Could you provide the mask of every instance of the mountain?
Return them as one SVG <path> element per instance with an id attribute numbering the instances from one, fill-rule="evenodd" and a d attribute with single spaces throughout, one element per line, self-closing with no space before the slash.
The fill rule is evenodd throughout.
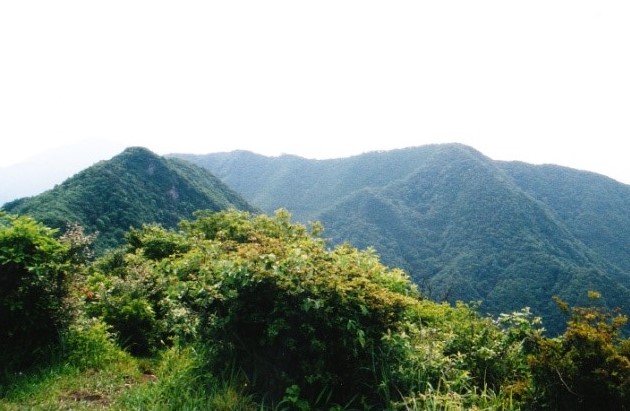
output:
<path id="1" fill-rule="evenodd" d="M 80 172 L 52 189 L 34 197 L 19 199 L 4 205 L 3 210 L 13 213 L 30 215 L 51 227 L 64 229 L 68 222 L 81 224 L 88 232 L 99 231 L 95 243 L 98 251 L 120 244 L 126 231 L 131 227 L 138 227 L 145 223 L 157 223 L 173 228 L 183 218 L 189 219 L 194 211 L 201 209 L 220 210 L 231 208 L 255 211 L 246 201 L 206 170 L 181 160 L 163 158 L 143 148 L 135 147 L 127 149 L 110 160 L 100 162 Z"/>
<path id="2" fill-rule="evenodd" d="M 285 155 L 278 157 L 268 157 L 245 151 L 238 151 L 205 155 L 183 154 L 175 154 L 171 156 L 189 161 L 207 169 L 254 204 L 269 213 L 280 207 L 288 208 L 297 220 L 304 221 L 317 218 L 323 210 L 355 191 L 369 187 L 381 187 L 413 172 L 419 163 L 425 162 L 433 155 L 432 150 L 415 150 L 411 149 L 369 153 L 348 158 L 327 160 L 312 160 L 290 155 Z"/>
<path id="3" fill-rule="evenodd" d="M 558 333 L 565 322 L 551 297 L 557 295 L 573 304 L 589 304 L 587 290 L 597 290 L 603 295 L 598 304 L 630 310 L 630 187 L 599 175 L 555 166 L 536 166 L 520 163 L 493 161 L 470 147 L 453 144 L 427 146 L 367 154 L 336 160 L 310 160 L 293 156 L 266 157 L 243 151 L 200 156 L 178 155 L 208 169 L 254 204 L 269 212 L 279 207 L 287 207 L 300 221 L 321 220 L 332 243 L 348 241 L 359 248 L 374 247 L 386 263 L 404 268 L 428 295 L 436 299 L 482 301 L 481 310 L 494 314 L 530 306 L 535 313 L 543 316 L 548 330 Z"/>
<path id="4" fill-rule="evenodd" d="M 614 263 L 623 272 L 630 274 L 630 211 L 630 186 L 618 182 L 594 173 L 575 170 L 553 165 L 533 166 L 518 162 L 496 163 L 511 176 L 519 187 L 536 199 L 551 208 L 562 222 L 580 241 L 606 259 L 610 263 Z"/>
<path id="5" fill-rule="evenodd" d="M 6 167 L 0 167 L 0 206 L 9 201 L 20 198 L 39 194 L 62 182 L 69 177 L 101 160 L 110 158 L 125 148 L 119 144 L 101 140 L 91 140 L 55 148 L 36 155 L 25 161 Z"/>

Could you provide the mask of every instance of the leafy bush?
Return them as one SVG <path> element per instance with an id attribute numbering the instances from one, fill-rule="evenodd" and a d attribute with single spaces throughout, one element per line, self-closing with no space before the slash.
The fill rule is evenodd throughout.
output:
<path id="1" fill-rule="evenodd" d="M 517 409 L 528 401 L 532 387 L 526 354 L 532 349 L 533 340 L 543 332 L 539 327 L 539 319 L 532 318 L 528 309 L 502 315 L 497 319 L 479 316 L 475 304 L 458 303 L 455 307 L 422 300 L 418 312 L 422 321 L 405 321 L 405 333 L 389 334 L 385 337 L 390 341 L 388 348 L 395 351 L 398 365 L 393 369 L 394 373 L 383 375 L 382 381 L 392 381 L 394 386 L 403 396 L 399 398 L 393 397 L 389 401 L 395 409 L 415 410 L 434 409 Z"/>
<path id="2" fill-rule="evenodd" d="M 360 251 L 346 244 L 330 250 L 319 236 L 323 228 L 317 223 L 308 228 L 291 222 L 289 213 L 280 209 L 274 217 L 236 212 L 198 212 L 196 221 L 183 221 L 178 232 L 150 224 L 127 234 L 127 246 L 89 263 L 89 237 L 76 225 L 56 241 L 55 232 L 28 218 L 0 214 L 0 358 L 6 381 L 18 375 L 14 368 L 41 359 L 49 345 L 62 341 L 64 367 L 88 374 L 113 364 L 159 364 L 151 382 L 131 389 L 112 403 L 123 408 L 224 409 L 389 409 L 393 410 L 448 409 L 622 409 L 630 398 L 630 339 L 621 337 L 626 316 L 600 308 L 571 308 L 561 300 L 556 302 L 569 317 L 567 332 L 556 339 L 544 337 L 539 318 L 533 318 L 528 308 L 494 318 L 479 315 L 476 304 L 439 304 L 423 299 L 403 271 L 384 267 L 372 250 Z M 152 358 L 132 359 L 120 346 L 137 355 L 156 354 Z M 130 381 L 127 374 L 121 374 L 120 381 Z M 12 391 L 3 381 L 2 392 Z M 19 378 L 23 387 L 30 380 Z"/>
<path id="3" fill-rule="evenodd" d="M 280 211 L 274 217 L 250 215 L 238 212 L 198 213 L 196 220 L 183 222 L 179 233 L 148 225 L 130 233 L 127 252 L 117 251 L 98 261 L 88 282 L 94 296 L 88 303 L 88 312 L 102 317 L 117 333 L 121 341 L 135 353 L 155 351 L 175 341 L 201 344 L 213 354 L 212 369 L 235 365 L 243 371 L 255 390 L 273 401 L 287 401 L 287 388 L 312 407 L 325 398 L 328 404 L 383 407 L 409 394 L 412 401 L 428 404 L 429 399 L 418 397 L 415 392 L 432 392 L 437 396 L 455 392 L 473 399 L 476 391 L 488 389 L 498 395 L 504 390 L 522 397 L 529 386 L 524 341 L 531 334 L 536 333 L 528 311 L 506 315 L 496 322 L 480 317 L 473 308 L 463 305 L 455 308 L 422 300 L 403 271 L 385 268 L 371 249 L 361 252 L 345 244 L 332 250 L 303 226 L 291 223 L 288 212 Z M 321 233 L 320 225 L 313 225 L 312 232 Z"/>
<path id="4" fill-rule="evenodd" d="M 102 368 L 122 357 L 123 353 L 116 345 L 111 334 L 108 326 L 100 320 L 94 318 L 92 319 L 82 319 L 72 324 L 69 329 L 64 338 L 66 357 L 69 363 L 76 367 L 83 369 L 91 368 L 96 369 Z"/>
<path id="5" fill-rule="evenodd" d="M 157 261 L 168 257 L 177 253 L 187 252 L 190 247 L 182 237 L 171 231 L 164 230 L 162 227 L 156 224 L 145 225 L 140 229 L 131 229 L 126 237 L 130 251 L 134 251 L 140 249 L 146 258 Z"/>
<path id="6" fill-rule="evenodd" d="M 162 280 L 151 267 L 151 262 L 135 255 L 131 254 L 124 256 L 118 252 L 114 252 L 109 255 L 97 261 L 91 268 L 89 277 L 87 281 L 87 300 L 86 311 L 89 316 L 99 317 L 113 329 L 120 343 L 130 352 L 134 354 L 146 355 L 158 349 L 160 341 L 164 338 L 164 333 L 160 323 L 161 303 L 164 287 Z"/>
<path id="7" fill-rule="evenodd" d="M 458 356 L 462 367 L 469 373 L 469 377 L 473 379 L 476 386 L 496 390 L 510 388 L 513 394 L 516 387 L 525 384 L 528 377 L 528 369 L 525 355 L 533 350 L 534 340 L 542 334 L 542 328 L 538 328 L 541 321 L 540 318 L 533 318 L 528 308 L 509 314 L 502 314 L 496 319 L 480 317 L 476 310 L 460 306 L 461 318 L 452 318 L 451 323 L 458 326 L 456 331 L 446 342 L 444 349 L 444 354 Z M 518 392 L 521 396 L 525 392 Z"/>
<path id="8" fill-rule="evenodd" d="M 211 369 L 217 370 L 234 367 L 242 371 L 250 386 L 269 401 L 311 407 L 347 405 L 382 408 L 398 403 L 426 406 L 444 396 L 459 395 L 463 404 L 473 405 L 490 397 L 503 402 L 502 392 L 508 392 L 519 402 L 530 387 L 526 356 L 529 340 L 540 333 L 527 310 L 502 317 L 497 321 L 480 317 L 472 306 L 439 304 L 421 299 L 414 285 L 403 271 L 384 267 L 372 250 L 360 251 L 344 244 L 331 250 L 317 235 L 323 230 L 317 223 L 310 229 L 290 222 L 290 215 L 281 209 L 275 216 L 251 216 L 243 212 L 198 213 L 196 221 L 183 221 L 179 232 L 148 225 L 128 234 L 129 246 L 96 261 L 87 282 L 92 297 L 87 299 L 87 312 L 101 317 L 117 334 L 121 342 L 134 353 L 154 352 L 176 342 L 204 348 Z"/>
<path id="9" fill-rule="evenodd" d="M 334 401 L 343 402 L 354 398 L 371 403 L 383 403 L 375 387 L 376 370 L 397 365 L 386 356 L 388 340 L 383 338 L 387 333 L 398 332 L 402 321 L 416 309 L 417 292 L 404 273 L 383 267 L 372 252 L 361 252 L 346 245 L 328 251 L 323 240 L 313 237 L 304 226 L 292 224 L 288 213 L 281 211 L 274 217 L 256 216 L 234 211 L 218 213 L 200 213 L 195 221 L 183 222 L 180 234 L 153 226 L 147 226 L 130 234 L 130 246 L 126 255 L 112 254 L 97 262 L 88 283 L 94 297 L 88 301 L 88 312 L 104 319 L 127 345 L 137 352 L 156 350 L 162 342 L 181 341 L 199 341 L 216 352 L 217 366 L 235 361 L 257 389 L 277 399 L 281 399 L 287 386 L 298 385 L 305 399 L 312 400 L 324 392 Z"/>
<path id="10" fill-rule="evenodd" d="M 69 277 L 72 267 L 69 263 L 68 246 L 54 238 L 55 231 L 45 227 L 28 217 L 19 217 L 0 212 L 0 364 L 7 366 L 22 366 L 39 359 L 38 353 L 51 344 L 58 342 L 59 333 L 66 328 L 72 316 L 72 312 L 67 305 L 67 298 L 69 294 Z"/>
<path id="11" fill-rule="evenodd" d="M 404 272 L 384 267 L 372 250 L 360 251 L 345 244 L 331 249 L 304 226 L 291 223 L 289 214 L 281 210 L 273 217 L 232 211 L 219 213 L 199 212 L 195 221 L 183 221 L 178 233 L 154 225 L 130 232 L 128 248 L 110 254 L 94 264 L 87 285 L 93 296 L 87 299 L 87 312 L 101 317 L 119 335 L 119 340 L 135 353 L 157 352 L 165 345 L 202 347 L 207 370 L 237 369 L 250 388 L 270 402 L 305 409 L 338 407 L 422 409 L 427 408 L 491 408 L 514 409 L 528 405 L 565 407 L 559 387 L 585 386 L 580 404 L 593 392 L 605 396 L 608 405 L 627 397 L 628 342 L 614 342 L 624 317 L 607 318 L 597 310 L 591 313 L 576 311 L 566 335 L 559 339 L 544 338 L 539 320 L 527 309 L 493 318 L 479 316 L 475 305 L 459 304 L 455 307 L 423 300 Z M 608 368 L 576 368 L 576 364 L 587 364 L 592 351 L 600 352 L 596 359 Z M 319 233 L 322 227 L 314 225 L 312 231 Z"/>
<path id="12" fill-rule="evenodd" d="M 627 317 L 621 314 L 613 313 L 599 307 L 578 307 L 570 308 L 564 301 L 556 300 L 562 310 L 570 315 L 566 332 L 559 338 L 548 339 L 540 338 L 537 342 L 537 352 L 530 360 L 539 402 L 557 410 L 591 410 L 595 409 L 622 410 L 630 403 L 630 353 L 627 349 L 630 345 L 630 339 L 621 339 L 620 330 L 627 321 Z M 594 298 L 599 296 L 589 292 Z"/>

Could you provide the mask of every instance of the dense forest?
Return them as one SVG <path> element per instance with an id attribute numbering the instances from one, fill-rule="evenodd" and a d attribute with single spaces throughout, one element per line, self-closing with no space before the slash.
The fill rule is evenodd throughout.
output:
<path id="1" fill-rule="evenodd" d="M 210 170 L 254 205 L 268 212 L 284 206 L 301 222 L 320 221 L 326 226 L 326 236 L 333 245 L 347 241 L 361 249 L 374 247 L 385 264 L 404 268 L 425 294 L 437 300 L 458 301 L 481 301 L 480 311 L 496 315 L 529 306 L 535 314 L 543 317 L 549 333 L 562 333 L 565 322 L 551 299 L 556 294 L 573 304 L 587 304 L 587 290 L 596 290 L 602 294 L 599 304 L 611 308 L 619 307 L 630 313 L 630 191 L 630 187 L 600 175 L 556 166 L 534 166 L 529 164 L 493 161 L 470 147 L 456 144 L 447 144 L 371 153 L 343 159 L 310 160 L 293 156 L 267 157 L 243 151 L 203 155 L 177 155 Z"/>
<path id="2" fill-rule="evenodd" d="M 215 212 L 204 210 L 170 230 L 152 223 L 127 232 L 124 244 L 91 261 L 90 238 L 78 227 L 61 234 L 30 218 L 0 212 L 0 408 L 10 410 L 33 409 L 75 409 L 352 410 L 524 410 L 533 409 L 582 410 L 625 410 L 630 400 L 630 341 L 619 334 L 628 317 L 597 306 L 573 307 L 557 297 L 557 308 L 565 317 L 567 328 L 557 339 L 544 336 L 541 322 L 527 308 L 493 317 L 480 315 L 474 305 L 435 303 L 423 296 L 403 270 L 385 267 L 372 251 L 360 251 L 346 244 L 330 248 L 322 237 L 322 224 L 303 225 L 293 223 L 289 213 L 281 209 L 273 216 L 236 211 Z M 592 290 L 587 297 L 595 303 L 601 296 Z"/>

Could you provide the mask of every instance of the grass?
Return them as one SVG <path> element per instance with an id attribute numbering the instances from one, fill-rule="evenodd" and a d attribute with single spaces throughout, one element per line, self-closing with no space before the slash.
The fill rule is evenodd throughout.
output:
<path id="1" fill-rule="evenodd" d="M 98 368 L 83 368 L 67 363 L 54 365 L 24 374 L 13 374 L 4 379 L 9 381 L 0 388 L 0 410 L 14 411 L 31 410 L 187 410 L 260 410 L 251 396 L 245 393 L 246 387 L 238 373 L 231 371 L 218 379 L 204 372 L 200 354 L 191 349 L 170 348 L 155 358 L 147 359 L 135 358 L 123 353 L 111 362 Z"/>
<path id="2" fill-rule="evenodd" d="M 13 410 L 33 409 L 38 410 L 77 410 L 103 408 L 109 408 L 124 392 L 144 383 L 141 369 L 136 359 L 126 358 L 118 361 L 102 369 L 81 369 L 75 366 L 66 364 L 56 365 L 24 375 L 17 374 L 10 379 L 3 391 L 5 395 L 0 400 L 0 409 Z"/>
<path id="3" fill-rule="evenodd" d="M 63 339 L 60 349 L 50 352 L 48 365 L 23 373 L 0 373 L 0 410 L 14 411 L 31 410 L 154 410 L 276 411 L 295 410 L 309 411 L 315 409 L 348 410 L 356 408 L 361 402 L 352 400 L 346 405 L 330 405 L 330 392 L 324 390 L 312 405 L 301 398 L 299 386 L 289 387 L 284 398 L 274 403 L 251 393 L 248 380 L 235 364 L 222 372 L 209 368 L 211 355 L 193 345 L 167 348 L 150 358 L 135 357 L 127 353 L 116 344 L 107 327 L 100 320 L 85 320 L 74 325 Z M 397 401 L 390 397 L 392 410 L 513 410 L 518 409 L 510 400 L 487 389 L 479 390 L 472 386 L 461 391 L 439 386 L 434 389 L 429 385 L 424 392 L 411 394 Z M 382 379 L 384 388 L 390 385 L 386 370 L 375 371 L 375 377 Z"/>
<path id="4" fill-rule="evenodd" d="M 299 401 L 285 401 L 278 404 L 263 404 L 247 391 L 247 381 L 239 371 L 233 368 L 216 377 L 203 368 L 204 355 L 191 348 L 170 348 L 153 358 L 136 358 L 122 353 L 113 361 L 98 368 L 82 368 L 68 363 L 54 365 L 26 374 L 13 374 L 8 383 L 0 388 L 0 410 L 12 411 L 33 410 L 181 410 L 249 411 L 297 409 L 311 410 L 308 406 L 301 408 Z M 424 393 L 413 395 L 395 405 L 393 409 L 406 411 L 427 410 L 453 411 L 470 409 L 477 410 L 514 410 L 519 408 L 488 390 L 460 394 L 429 389 Z M 350 409 L 338 405 L 337 410 Z"/>

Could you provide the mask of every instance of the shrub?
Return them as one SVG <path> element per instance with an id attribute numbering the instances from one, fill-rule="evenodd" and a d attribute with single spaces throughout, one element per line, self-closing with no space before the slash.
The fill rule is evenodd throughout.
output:
<path id="1" fill-rule="evenodd" d="M 378 409 L 415 404 L 420 407 L 455 396 L 467 407 L 500 405 L 508 410 L 519 401 L 530 385 L 525 353 L 531 344 L 525 340 L 538 333 L 527 309 L 495 320 L 480 317 L 469 305 L 454 307 L 423 300 L 404 272 L 383 266 L 372 250 L 360 251 L 346 244 L 329 250 L 324 241 L 304 226 L 291 223 L 289 213 L 280 210 L 273 217 L 232 211 L 216 213 L 198 212 L 196 220 L 182 222 L 179 233 L 149 225 L 129 235 L 130 246 L 96 262 L 87 283 L 93 295 L 86 305 L 89 313 L 100 316 L 135 352 L 156 351 L 164 343 L 179 347 L 193 346 L 204 351 L 205 367 L 219 376 L 220 370 L 235 369 L 255 395 L 276 406 L 309 409 L 353 407 Z M 313 225 L 313 230 L 321 233 L 321 226 Z"/>
<path id="2" fill-rule="evenodd" d="M 565 410 L 590 410 L 595 409 L 624 410 L 630 400 L 630 357 L 627 350 L 629 339 L 624 340 L 620 335 L 620 330 L 626 323 L 628 317 L 596 307 L 579 307 L 569 308 L 565 302 L 556 300 L 561 309 L 571 315 L 565 332 L 560 338 L 548 339 L 542 338 L 537 341 L 537 353 L 529 359 L 533 374 L 539 402 L 552 409 Z"/>
<path id="3" fill-rule="evenodd" d="M 117 347 L 109 330 L 110 327 L 98 319 L 82 319 L 73 323 L 70 327 L 64 338 L 67 361 L 74 366 L 83 369 L 92 368 L 96 369 L 103 368 L 119 359 L 123 357 L 123 352 Z"/>
<path id="4" fill-rule="evenodd" d="M 403 319 L 416 305 L 416 291 L 407 277 L 399 270 L 390 270 L 383 266 L 372 252 L 361 252 L 346 245 L 329 251 L 322 240 L 311 236 L 304 226 L 291 224 L 289 213 L 280 210 L 275 217 L 259 216 L 252 218 L 245 214 L 233 212 L 203 216 L 184 227 L 192 238 L 202 236 L 206 242 L 200 243 L 209 258 L 195 281 L 190 282 L 185 298 L 190 298 L 193 310 L 202 314 L 201 323 L 209 326 L 201 334 L 211 344 L 225 348 L 228 358 L 236 358 L 256 386 L 274 398 L 281 398 L 286 387 L 298 386 L 304 399 L 312 402 L 325 391 L 332 402 L 344 403 L 354 398 L 367 404 L 384 406 L 378 393 L 375 369 L 394 366 L 385 355 L 387 340 L 383 338 L 388 332 L 398 332 Z M 210 300 L 204 290 L 214 290 L 215 296 Z"/>
<path id="5" fill-rule="evenodd" d="M 152 269 L 151 262 L 132 254 L 123 257 L 119 252 L 114 252 L 95 263 L 91 268 L 87 281 L 87 297 L 86 311 L 89 316 L 99 317 L 112 328 L 121 346 L 133 354 L 140 355 L 147 355 L 157 350 L 165 336 L 160 319 L 162 312 L 161 300 L 163 296 L 163 289 L 162 278 Z"/>
<path id="6" fill-rule="evenodd" d="M 305 400 L 313 400 L 323 392 L 333 401 L 346 402 L 353 398 L 382 405 L 374 370 L 390 366 L 386 353 L 384 334 L 398 332 L 401 322 L 417 303 L 417 292 L 404 272 L 385 268 L 372 251 L 361 252 L 347 245 L 328 251 L 323 240 L 312 236 L 304 226 L 290 223 L 290 214 L 282 210 L 272 217 L 230 211 L 219 213 L 199 213 L 196 220 L 182 223 L 180 234 L 154 226 L 147 226 L 130 234 L 127 254 L 114 253 L 98 262 L 87 284 L 95 296 L 88 302 L 88 313 L 102 317 L 133 351 L 142 353 L 168 341 L 197 341 L 216 353 L 217 368 L 236 363 L 258 390 L 277 400 L 282 398 L 287 387 L 298 386 Z"/>
<path id="7" fill-rule="evenodd" d="M 25 366 L 39 358 L 38 354 L 46 347 L 57 342 L 60 334 L 68 325 L 72 316 L 72 310 L 68 310 L 67 299 L 69 292 L 69 277 L 72 267 L 69 261 L 68 246 L 54 238 L 55 231 L 45 227 L 29 217 L 19 217 L 0 212 L 0 362 L 6 366 Z"/>

